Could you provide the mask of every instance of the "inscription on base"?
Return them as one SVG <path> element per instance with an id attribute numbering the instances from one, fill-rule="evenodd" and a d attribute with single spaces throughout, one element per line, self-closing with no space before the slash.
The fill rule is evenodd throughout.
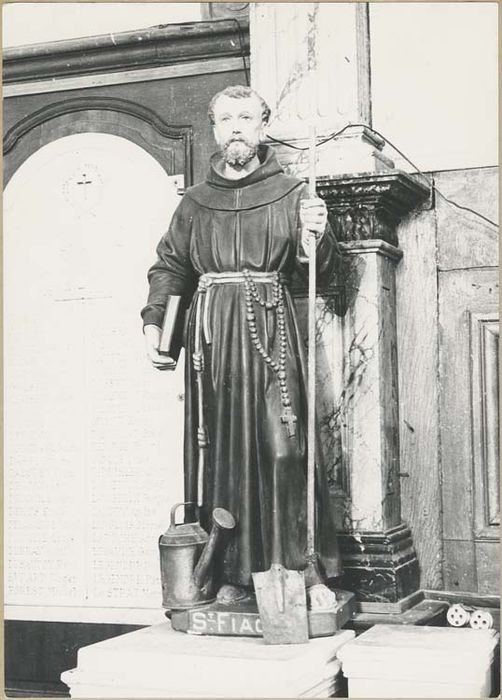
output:
<path id="1" fill-rule="evenodd" d="M 262 636 L 262 632 L 261 621 L 258 614 L 229 612 L 223 611 L 208 611 L 199 610 L 188 613 L 188 632 L 193 634 L 212 635 Z"/>

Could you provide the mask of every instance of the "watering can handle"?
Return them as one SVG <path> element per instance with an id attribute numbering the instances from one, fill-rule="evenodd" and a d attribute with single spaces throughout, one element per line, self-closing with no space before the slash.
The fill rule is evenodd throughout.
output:
<path id="1" fill-rule="evenodd" d="M 176 524 L 175 520 L 176 512 L 180 506 L 193 506 L 196 512 L 197 520 L 199 517 L 199 508 L 196 503 L 192 502 L 180 502 L 173 505 L 171 509 L 171 526 L 175 526 Z"/>

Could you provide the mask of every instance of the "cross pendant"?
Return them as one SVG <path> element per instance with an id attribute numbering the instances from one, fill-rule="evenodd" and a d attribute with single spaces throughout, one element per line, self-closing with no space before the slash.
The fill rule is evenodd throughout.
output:
<path id="1" fill-rule="evenodd" d="M 288 432 L 288 437 L 293 437 L 296 433 L 296 429 L 295 425 L 298 418 L 294 415 L 290 406 L 284 407 L 284 412 L 281 416 L 281 422 L 285 424 Z"/>

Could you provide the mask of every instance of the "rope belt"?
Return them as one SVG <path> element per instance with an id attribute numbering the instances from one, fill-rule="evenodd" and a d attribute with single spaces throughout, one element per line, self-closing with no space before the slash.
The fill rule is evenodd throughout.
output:
<path id="1" fill-rule="evenodd" d="M 257 282 L 274 282 L 278 281 L 283 284 L 288 282 L 288 276 L 283 273 L 277 272 L 261 272 L 245 270 L 241 272 L 237 271 L 216 273 L 204 273 L 199 278 L 199 285 L 198 287 L 200 291 L 206 290 L 214 284 L 245 283 L 246 278 L 250 277 Z"/>
<path id="2" fill-rule="evenodd" d="M 258 272 L 246 270 L 239 272 L 205 273 L 199 277 L 198 285 L 199 299 L 201 294 L 205 294 L 206 298 L 203 304 L 202 317 L 202 325 L 204 334 L 204 338 L 207 344 L 211 344 L 212 340 L 209 325 L 209 316 L 211 287 L 214 285 L 229 284 L 243 284 L 248 286 L 250 280 L 256 282 L 276 284 L 275 285 L 287 283 L 289 279 L 285 274 L 277 272 Z M 197 313 L 199 313 L 198 307 Z"/>

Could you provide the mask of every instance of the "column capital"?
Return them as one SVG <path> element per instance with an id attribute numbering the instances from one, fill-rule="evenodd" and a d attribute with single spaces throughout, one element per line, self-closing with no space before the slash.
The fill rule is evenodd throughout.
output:
<path id="1" fill-rule="evenodd" d="M 398 246 L 397 233 L 397 226 L 402 218 L 428 198 L 431 189 L 414 176 L 398 170 L 376 173 L 366 173 L 351 175 L 324 176 L 317 179 L 317 192 L 325 201 L 329 211 L 330 221 L 338 240 L 345 243 L 378 239 L 394 246 Z"/>
<path id="2" fill-rule="evenodd" d="M 386 242 L 385 240 L 379 239 L 368 239 L 366 240 L 358 240 L 346 242 L 340 242 L 339 246 L 341 251 L 347 255 L 365 254 L 370 253 L 375 253 L 386 257 L 397 263 L 402 258 L 403 254 L 402 250 L 396 246 Z"/>

